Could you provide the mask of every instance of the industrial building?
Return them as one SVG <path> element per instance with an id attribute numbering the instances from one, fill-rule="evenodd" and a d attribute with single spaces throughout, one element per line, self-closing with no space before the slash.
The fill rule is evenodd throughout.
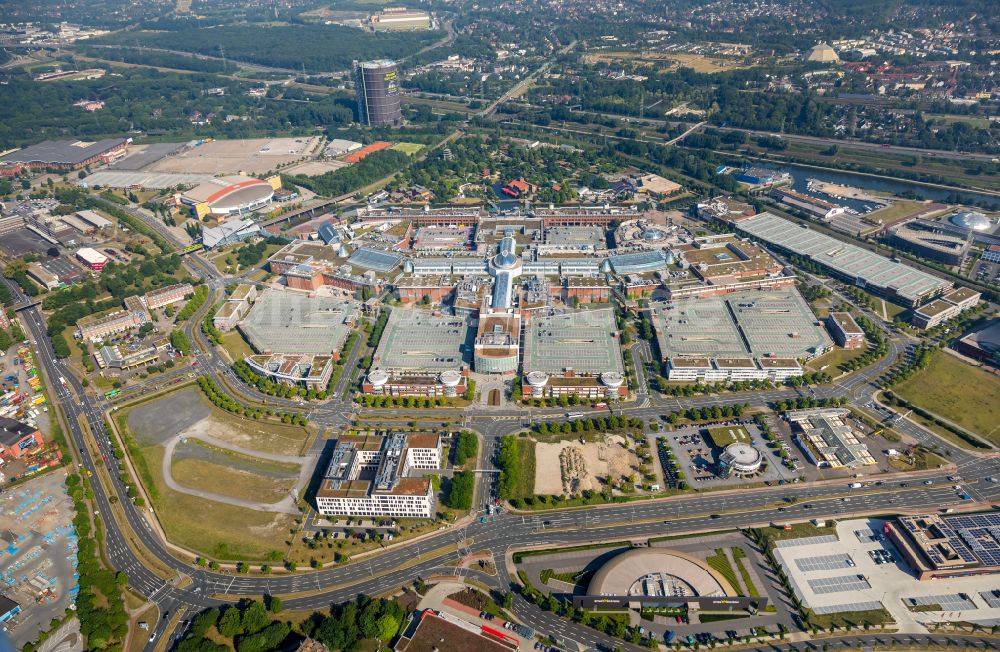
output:
<path id="1" fill-rule="evenodd" d="M 908 307 L 915 307 L 924 301 L 938 296 L 951 287 L 951 283 L 938 277 L 887 258 L 858 246 L 850 244 L 765 212 L 736 223 L 737 230 L 793 255 L 802 256 L 849 283 L 859 286 Z"/>
<path id="2" fill-rule="evenodd" d="M 747 166 L 748 167 L 739 168 L 730 170 L 730 176 L 735 180 L 741 183 L 754 187 L 768 187 L 780 184 L 784 184 L 790 182 L 790 174 L 767 168 Z"/>
<path id="3" fill-rule="evenodd" d="M 353 67 L 359 122 L 368 126 L 392 126 L 400 124 L 402 120 L 400 108 L 400 93 L 397 67 L 394 61 L 383 59 L 373 61 L 361 62 L 355 61 Z"/>
<path id="4" fill-rule="evenodd" d="M 252 219 L 241 219 L 243 220 L 228 221 L 216 227 L 205 227 L 202 231 L 202 244 L 207 249 L 222 247 L 247 240 L 251 237 L 264 234 L 259 226 Z"/>
<path id="5" fill-rule="evenodd" d="M 214 178 L 208 182 L 200 184 L 176 196 L 178 204 L 189 209 L 193 217 L 202 220 L 210 217 L 222 220 L 233 215 L 241 216 L 263 208 L 270 204 L 276 190 L 281 188 L 280 176 L 274 176 L 264 180 L 233 175 Z"/>
<path id="6" fill-rule="evenodd" d="M 883 525 L 883 533 L 895 546 L 919 580 L 938 579 L 996 573 L 1000 572 L 1000 513 L 977 513 L 971 514 L 937 515 L 913 515 L 901 516 Z"/>
<path id="7" fill-rule="evenodd" d="M 773 198 L 786 205 L 806 213 L 811 216 L 824 220 L 847 213 L 845 207 L 817 198 L 791 190 L 783 188 L 775 188 L 770 192 Z"/>
<path id="8" fill-rule="evenodd" d="M 292 386 L 301 385 L 308 389 L 322 390 L 326 388 L 330 380 L 335 362 L 334 357 L 330 355 L 290 354 L 265 354 L 245 357 L 245 361 L 253 371 L 260 375 L 282 384 Z"/>
<path id="9" fill-rule="evenodd" d="M 982 294 L 964 287 L 960 287 L 935 300 L 915 308 L 911 318 L 911 323 L 918 328 L 929 329 L 955 317 L 978 304 Z"/>
<path id="10" fill-rule="evenodd" d="M 359 306 L 357 302 L 345 299 L 306 295 L 294 292 L 271 289 L 265 291 L 258 297 L 247 315 L 237 326 L 258 354 L 288 353 L 338 357 L 350 330 L 359 315 Z"/>
<path id="11" fill-rule="evenodd" d="M 590 311 L 579 311 L 548 315 L 533 315 L 524 328 L 524 344 L 522 393 L 527 398 L 572 395 L 588 398 L 620 398 L 629 395 L 621 355 L 620 341 L 614 311 L 609 308 Z"/>
<path id="12" fill-rule="evenodd" d="M 850 313 L 846 312 L 830 312 L 826 320 L 828 328 L 835 342 L 840 346 L 847 349 L 859 349 L 865 347 L 865 334 Z"/>
<path id="13" fill-rule="evenodd" d="M 723 224 L 729 225 L 756 214 L 756 211 L 752 205 L 726 196 L 719 196 L 696 205 L 696 212 L 698 217 L 707 221 L 715 221 Z"/>
<path id="14" fill-rule="evenodd" d="M 429 29 L 431 25 L 431 18 L 429 14 L 423 11 L 413 10 L 402 7 L 387 7 L 382 11 L 371 16 L 371 26 L 376 31 L 408 31 Z"/>
<path id="15" fill-rule="evenodd" d="M 0 417 L 0 459 L 5 458 L 17 459 L 34 449 L 43 446 L 43 441 L 38 429 L 32 426 L 7 417 Z"/>
<path id="16" fill-rule="evenodd" d="M 127 147 L 131 142 L 131 138 L 112 138 L 94 142 L 74 141 L 46 141 L 0 156 L 0 176 L 12 176 L 27 170 L 73 170 L 96 164 L 108 164 L 127 155 Z"/>
<path id="17" fill-rule="evenodd" d="M 176 303 L 182 301 L 186 298 L 194 293 L 194 287 L 189 283 L 182 283 L 163 287 L 147 292 L 143 297 L 143 301 L 148 310 L 152 310 Z"/>
<path id="18" fill-rule="evenodd" d="M 361 435 L 345 434 L 338 438 L 329 464 L 316 494 L 316 509 L 322 515 L 412 518 L 431 518 L 434 512 L 435 498 L 430 477 L 413 477 L 410 471 L 439 469 L 442 461 L 442 445 L 440 437 L 434 434 L 396 432 L 383 436 L 371 434 Z"/>
<path id="19" fill-rule="evenodd" d="M 90 225 L 95 229 L 100 230 L 110 229 L 114 223 L 92 210 L 82 210 L 75 213 L 75 214 L 78 219 Z"/>
<path id="20" fill-rule="evenodd" d="M 48 290 L 52 290 L 58 288 L 61 282 L 58 276 L 49 272 L 38 262 L 33 262 L 28 264 L 26 272 L 27 276 L 33 281 Z"/>
<path id="21" fill-rule="evenodd" d="M 800 447 L 811 462 L 820 468 L 853 468 L 878 464 L 863 441 L 863 434 L 850 424 L 850 410 L 842 408 L 799 410 L 786 412 L 784 416 L 792 426 L 794 440 Z"/>
<path id="22" fill-rule="evenodd" d="M 467 318 L 418 310 L 396 309 L 391 312 L 372 360 L 372 365 L 363 387 L 365 393 L 400 396 L 456 396 L 464 393 L 473 347 L 473 332 Z"/>

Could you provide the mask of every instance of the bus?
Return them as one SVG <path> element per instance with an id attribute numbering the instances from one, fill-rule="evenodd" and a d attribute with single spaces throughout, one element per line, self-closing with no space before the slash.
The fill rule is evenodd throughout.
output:
<path id="1" fill-rule="evenodd" d="M 117 396 L 121 393 L 121 389 L 115 389 L 105 393 L 105 398 L 107 399 L 111 399 Z"/>

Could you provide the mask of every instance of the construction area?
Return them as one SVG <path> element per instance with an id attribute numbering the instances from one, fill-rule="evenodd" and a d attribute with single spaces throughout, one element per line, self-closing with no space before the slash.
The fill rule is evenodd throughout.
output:
<path id="1" fill-rule="evenodd" d="M 77 536 L 72 521 L 74 514 L 73 504 L 65 485 L 65 472 L 53 472 L 6 491 L 0 495 L 0 578 L 0 593 L 16 603 L 20 610 L 3 624 L 15 650 L 21 649 L 42 631 L 48 629 L 51 621 L 62 617 L 75 599 L 78 588 L 76 575 L 77 559 Z"/>
<path id="2" fill-rule="evenodd" d="M 535 469 L 534 492 L 540 495 L 567 495 L 578 494 L 585 490 L 602 491 L 604 480 L 610 477 L 614 485 L 634 474 L 638 478 L 639 461 L 635 453 L 629 450 L 625 438 L 617 435 L 603 435 L 599 440 L 583 442 L 577 439 L 554 442 L 536 442 L 535 447 Z M 552 472 L 557 468 L 561 471 L 558 475 Z"/>

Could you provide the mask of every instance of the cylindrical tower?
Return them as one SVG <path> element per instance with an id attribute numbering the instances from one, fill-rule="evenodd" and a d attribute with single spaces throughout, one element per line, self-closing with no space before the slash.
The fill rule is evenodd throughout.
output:
<path id="1" fill-rule="evenodd" d="M 354 61 L 354 75 L 359 117 L 359 122 L 369 126 L 399 125 L 401 121 L 399 83 L 396 63 L 389 59 L 362 62 Z"/>
<path id="2" fill-rule="evenodd" d="M 548 380 L 548 375 L 541 371 L 536 370 L 528 373 L 526 376 L 527 381 L 532 390 L 532 398 L 540 398 L 544 396 L 544 389 Z"/>
<path id="3" fill-rule="evenodd" d="M 445 395 L 447 397 L 452 397 L 457 396 L 457 387 L 461 381 L 462 376 L 460 372 L 456 370 L 445 370 L 439 376 L 439 380 L 444 387 Z"/>

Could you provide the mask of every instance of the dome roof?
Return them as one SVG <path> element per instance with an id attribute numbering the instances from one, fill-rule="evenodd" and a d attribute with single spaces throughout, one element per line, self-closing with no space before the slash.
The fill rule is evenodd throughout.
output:
<path id="1" fill-rule="evenodd" d="M 642 233 L 642 239 L 647 242 L 654 242 L 662 240 L 666 237 L 666 233 L 662 230 L 655 228 L 645 228 Z"/>
<path id="2" fill-rule="evenodd" d="M 504 237 L 501 241 L 498 248 L 498 253 L 494 260 L 495 267 L 506 269 L 513 267 L 517 264 L 516 245 L 513 237 Z"/>
<path id="3" fill-rule="evenodd" d="M 978 212 L 964 211 L 958 213 L 951 217 L 951 222 L 956 225 L 975 231 L 987 231 L 992 225 L 991 221 L 985 214 Z"/>

